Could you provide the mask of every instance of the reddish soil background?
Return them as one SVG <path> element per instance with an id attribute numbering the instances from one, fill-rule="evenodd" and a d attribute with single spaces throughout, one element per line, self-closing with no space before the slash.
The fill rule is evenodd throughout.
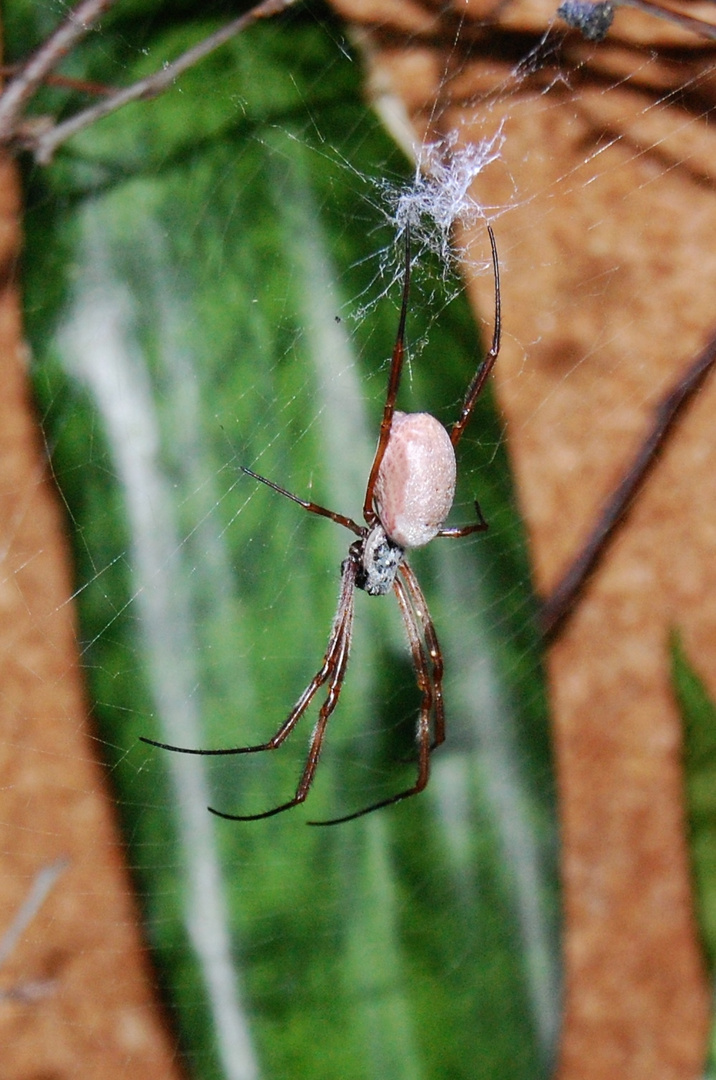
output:
<path id="1" fill-rule="evenodd" d="M 474 191 L 485 206 L 507 208 L 492 218 L 502 265 L 504 342 L 495 377 L 539 592 L 546 597 L 566 568 L 651 427 L 654 406 L 716 332 L 716 219 L 714 129 L 708 125 L 714 97 L 713 43 L 642 14 L 619 8 L 608 40 L 596 45 L 557 25 L 558 64 L 540 63 L 515 79 L 514 66 L 555 22 L 556 4 L 543 0 L 470 0 L 466 5 L 335 0 L 342 14 L 355 23 L 372 72 L 371 93 L 390 126 L 431 139 L 455 129 L 463 143 L 491 136 L 504 122 L 502 160 L 479 177 Z M 559 1080 L 690 1080 L 701 1075 L 709 1023 L 710 992 L 695 924 L 685 833 L 680 722 L 670 679 L 669 634 L 678 627 L 690 660 L 716 697 L 716 463 L 714 455 L 715 380 L 711 378 L 691 404 L 548 657 L 561 816 L 565 933 L 566 995 Z M 492 281 L 465 270 L 479 312 L 492 312 Z M 489 252 L 481 223 L 469 238 L 472 252 Z M 707 6 L 685 3 L 691 15 L 709 17 Z"/>

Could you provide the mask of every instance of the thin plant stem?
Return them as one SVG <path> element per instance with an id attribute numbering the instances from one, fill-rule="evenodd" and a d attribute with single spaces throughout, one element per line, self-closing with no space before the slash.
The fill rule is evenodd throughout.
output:
<path id="1" fill-rule="evenodd" d="M 542 603 L 539 615 L 539 625 L 545 638 L 553 639 L 563 627 L 596 567 L 602 559 L 618 527 L 622 525 L 630 506 L 654 464 L 674 424 L 703 383 L 716 362 L 716 332 L 706 346 L 657 405 L 652 426 L 636 456 L 603 508 L 596 523 L 578 554 L 551 593 Z"/>
<path id="2" fill-rule="evenodd" d="M 43 80 L 45 85 L 76 91 L 82 93 L 99 96 L 111 94 L 117 92 L 117 87 L 57 74 L 48 73 Z M 24 68 L 21 63 L 0 65 L 0 78 L 10 78 L 18 74 Z"/>
<path id="3" fill-rule="evenodd" d="M 4 964 L 12 953 L 21 937 L 40 909 L 58 878 L 68 865 L 68 859 L 60 858 L 40 869 L 36 875 L 28 893 L 11 923 L 0 939 L 0 968 Z"/>
<path id="4" fill-rule="evenodd" d="M 716 39 L 716 25 L 710 24 L 704 21 L 682 13 L 667 7 L 663 7 L 648 0 L 613 0 L 614 7 L 630 7 L 651 15 L 671 22 L 685 29 L 707 38 Z"/>
<path id="5" fill-rule="evenodd" d="M 132 102 L 152 99 L 165 91 L 187 70 L 257 20 L 273 16 L 293 5 L 297 0 L 263 0 L 254 8 L 233 20 L 188 50 L 171 63 L 167 63 L 161 70 L 119 91 L 61 123 L 32 137 L 30 146 L 38 163 L 47 165 L 59 145 L 81 130 Z"/>
<path id="6" fill-rule="evenodd" d="M 99 17 L 112 7 L 116 0 L 83 0 L 57 28 L 27 61 L 7 85 L 0 97 L 0 142 L 7 142 L 13 137 L 21 111 L 48 75 L 81 38 L 86 35 Z"/>

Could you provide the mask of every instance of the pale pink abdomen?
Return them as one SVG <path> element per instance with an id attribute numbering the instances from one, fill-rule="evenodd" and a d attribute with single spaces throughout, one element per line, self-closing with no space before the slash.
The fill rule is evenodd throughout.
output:
<path id="1" fill-rule="evenodd" d="M 375 486 L 375 505 L 381 523 L 388 537 L 401 546 L 407 548 L 423 546 L 435 536 L 444 524 L 453 503 L 456 478 L 456 463 L 454 451 L 447 431 L 439 421 L 427 413 L 404 413 L 395 411 L 390 436 Z"/>

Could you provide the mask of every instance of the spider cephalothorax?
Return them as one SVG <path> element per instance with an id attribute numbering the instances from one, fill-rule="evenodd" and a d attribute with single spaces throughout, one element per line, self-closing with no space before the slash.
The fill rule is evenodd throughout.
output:
<path id="1" fill-rule="evenodd" d="M 500 341 L 500 298 L 498 258 L 493 232 L 488 225 L 495 278 L 495 323 L 491 347 L 468 387 L 458 419 L 449 432 L 429 413 L 402 413 L 395 409 L 403 360 L 411 265 L 409 229 L 405 234 L 405 271 L 401 310 L 377 448 L 366 488 L 363 510 L 364 524 L 299 497 L 247 468 L 243 471 L 316 515 L 327 517 L 357 535 L 341 567 L 341 585 L 338 607 L 322 664 L 273 738 L 259 745 L 212 750 L 190 749 L 143 739 L 149 744 L 177 752 L 214 756 L 253 753 L 280 747 L 307 710 L 319 689 L 327 684 L 328 690 L 311 737 L 307 761 L 293 798 L 266 811 L 248 815 L 231 814 L 212 809 L 213 814 L 231 820 L 255 820 L 270 817 L 305 801 L 315 774 L 328 721 L 337 704 L 346 673 L 352 637 L 355 588 L 377 597 L 394 591 L 405 626 L 422 701 L 417 729 L 418 777 L 412 786 L 361 810 L 331 820 L 310 824 L 337 824 L 419 793 L 428 782 L 430 752 L 445 739 L 445 720 L 442 690 L 443 662 L 437 636 L 422 591 L 405 555 L 409 549 L 423 546 L 436 537 L 459 538 L 488 528 L 476 503 L 477 521 L 465 526 L 444 527 L 453 502 L 456 478 L 455 451 L 498 354 Z"/>
<path id="2" fill-rule="evenodd" d="M 405 550 L 388 537 L 382 525 L 377 523 L 362 539 L 354 542 L 349 549 L 349 558 L 356 562 L 356 586 L 372 596 L 386 595 L 393 586 L 399 566 L 404 557 Z"/>

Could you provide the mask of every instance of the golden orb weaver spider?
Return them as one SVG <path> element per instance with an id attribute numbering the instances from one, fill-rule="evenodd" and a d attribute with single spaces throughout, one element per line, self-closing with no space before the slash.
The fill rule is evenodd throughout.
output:
<path id="1" fill-rule="evenodd" d="M 445 740 L 445 718 L 442 688 L 443 660 L 437 636 L 422 590 L 406 558 L 407 549 L 423 546 L 435 537 L 459 538 L 488 529 L 476 500 L 477 522 L 460 527 L 442 527 L 453 504 L 456 478 L 455 449 L 472 414 L 476 402 L 499 355 L 501 326 L 500 280 L 497 248 L 492 228 L 488 225 L 495 284 L 494 330 L 491 346 L 468 386 L 459 416 L 448 433 L 441 423 L 428 413 L 401 413 L 395 409 L 403 363 L 411 268 L 410 230 L 405 228 L 405 261 L 402 300 L 377 448 L 366 488 L 363 509 L 365 525 L 310 501 L 304 500 L 246 467 L 242 471 L 314 514 L 329 518 L 357 535 L 341 567 L 341 583 L 338 606 L 322 664 L 272 738 L 258 745 L 208 750 L 179 747 L 142 737 L 144 743 L 173 752 L 206 756 L 251 754 L 278 748 L 291 733 L 322 686 L 329 686 L 310 740 L 308 757 L 293 798 L 259 814 L 237 815 L 208 808 L 215 816 L 234 821 L 262 820 L 288 810 L 306 800 L 314 778 L 328 722 L 338 702 L 348 666 L 352 635 L 355 588 L 359 588 L 374 596 L 394 591 L 406 630 L 421 700 L 417 732 L 419 750 L 417 779 L 412 786 L 360 810 L 325 821 L 310 821 L 310 825 L 331 825 L 349 821 L 419 793 L 427 786 L 431 752 Z"/>

